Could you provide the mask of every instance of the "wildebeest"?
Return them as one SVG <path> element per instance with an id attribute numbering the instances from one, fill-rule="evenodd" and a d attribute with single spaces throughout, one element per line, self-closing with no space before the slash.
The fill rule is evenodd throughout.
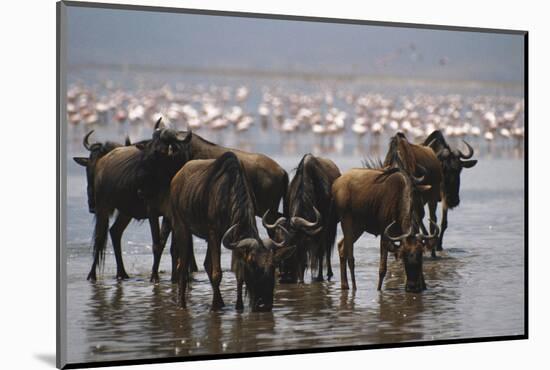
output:
<path id="1" fill-rule="evenodd" d="M 267 156 L 259 153 L 251 153 L 235 149 L 224 147 L 213 143 L 196 134 L 193 134 L 188 147 L 188 159 L 215 159 L 220 157 L 227 152 L 233 152 L 241 162 L 253 194 L 255 199 L 255 214 L 261 217 L 268 211 L 266 218 L 268 222 L 273 222 L 281 215 L 278 210 L 280 201 L 284 198 L 288 187 L 288 175 L 284 169 L 273 160 Z M 164 244 L 154 253 L 154 266 L 159 266 Z M 170 232 L 167 223 L 163 223 L 163 239 L 165 241 Z M 270 236 L 273 236 L 273 232 L 269 230 Z M 174 267 L 175 256 L 172 256 Z M 173 274 L 173 283 L 176 275 Z M 153 275 L 157 274 L 154 269 Z"/>
<path id="2" fill-rule="evenodd" d="M 250 301 L 251 309 L 257 311 L 272 310 L 275 279 L 275 267 L 277 263 L 292 252 L 293 248 L 286 246 L 286 239 L 279 243 L 269 239 L 260 239 L 255 219 L 255 198 L 243 167 L 236 154 L 232 152 L 227 152 L 215 160 L 192 160 L 182 167 L 172 180 L 170 195 L 170 209 L 173 231 L 173 239 L 177 247 L 180 297 L 180 304 L 185 307 L 185 295 L 188 274 L 187 267 L 192 248 L 192 234 L 204 239 L 208 242 L 204 265 L 213 289 L 212 309 L 217 310 L 224 306 L 219 287 L 222 277 L 220 260 L 221 252 L 221 244 L 233 251 L 234 268 L 237 278 L 237 309 L 243 309 L 242 294 L 242 286 L 245 282 Z"/>
<path id="3" fill-rule="evenodd" d="M 87 185 L 87 194 L 89 209 L 89 213 L 95 213 L 95 173 L 98 160 L 114 149 L 119 147 L 132 145 L 128 136 L 126 139 L 124 145 L 110 141 L 104 143 L 96 142 L 92 144 L 89 143 L 89 138 L 94 131 L 92 130 L 83 138 L 83 145 L 90 153 L 88 157 L 74 157 L 75 162 L 82 166 L 86 167 Z M 130 220 L 124 213 L 118 212 L 114 223 L 110 230 L 111 238 L 115 253 L 115 256 L 120 255 L 121 237 Z M 153 248 L 154 252 L 163 249 L 167 238 L 170 232 L 169 221 L 164 216 L 160 235 L 157 241 L 153 236 Z M 122 279 L 129 278 L 124 268 L 122 259 L 120 258 L 117 264 L 117 278 Z M 151 277 L 151 281 L 158 281 L 158 265 L 154 265 Z M 149 140 L 147 140 L 135 144 L 144 148 Z M 192 270 L 196 272 L 196 264 L 192 259 Z M 155 125 L 155 129 L 160 128 L 160 118 Z M 89 280 L 95 280 L 95 277 L 88 275 Z M 143 202 L 143 199 L 136 199 L 136 202 Z M 175 259 L 173 264 L 175 267 Z"/>
<path id="4" fill-rule="evenodd" d="M 435 205 L 440 201 L 443 176 L 441 165 L 434 152 L 431 148 L 426 146 L 413 144 L 408 141 L 403 133 L 399 132 L 391 138 L 389 148 L 383 163 L 383 167 L 399 166 L 398 160 L 407 172 L 416 176 L 423 176 L 423 185 L 430 185 L 431 188 L 421 193 L 420 201 L 415 204 L 415 217 L 418 217 L 415 221 L 424 233 L 428 233 L 423 223 L 424 213 L 424 205 L 428 203 L 430 211 L 430 231 L 432 235 L 435 230 L 434 224 L 436 220 Z M 436 239 L 430 239 L 431 251 L 433 257 L 435 257 L 435 248 L 437 244 Z M 372 168 L 377 168 L 377 163 L 366 163 L 367 167 Z"/>
<path id="5" fill-rule="evenodd" d="M 468 149 L 466 154 L 458 149 L 451 149 L 440 131 L 437 130 L 433 132 L 424 140 L 423 145 L 432 149 L 440 162 L 442 169 L 443 179 L 441 192 L 442 212 L 441 226 L 437 249 L 442 250 L 443 237 L 448 224 L 447 219 L 448 210 L 457 207 L 460 202 L 459 192 L 460 190 L 460 175 L 463 168 L 471 168 L 477 164 L 477 160 L 470 159 L 474 154 L 474 150 L 467 142 L 462 140 Z M 416 161 L 423 166 L 427 166 L 433 161 L 419 155 L 419 151 L 415 150 Z M 430 218 L 436 221 L 436 212 L 437 202 L 429 201 Z"/>
<path id="6" fill-rule="evenodd" d="M 169 190 L 169 183 L 171 178 L 188 159 L 188 152 L 187 147 L 191 138 L 191 133 L 184 133 L 159 127 L 160 119 L 155 126 L 155 131 L 151 140 L 142 142 L 137 146 L 127 146 L 115 148 L 98 160 L 94 170 L 95 211 L 96 215 L 94 234 L 94 261 L 87 279 L 96 281 L 96 267 L 103 258 L 107 236 L 110 215 L 117 209 L 119 215 L 110 230 L 117 266 L 117 278 L 123 279 L 128 277 L 124 268 L 121 254 L 120 241 L 122 233 L 133 217 L 139 220 L 148 218 L 153 240 L 153 247 L 156 252 L 160 247 L 160 231 L 157 218 L 162 215 L 159 211 L 164 208 L 157 202 L 164 201 Z"/>
<path id="7" fill-rule="evenodd" d="M 331 191 L 334 180 L 341 175 L 339 169 L 331 160 L 314 156 L 306 153 L 299 163 L 284 200 L 284 216 L 286 220 L 284 225 L 290 234 L 289 245 L 296 245 L 297 249 L 293 256 L 284 261 L 280 267 L 280 281 L 294 283 L 298 281 L 304 282 L 304 273 L 308 263 L 312 271 L 317 270 L 317 281 L 323 281 L 323 263 L 326 259 L 327 275 L 329 281 L 333 274 L 330 259 L 336 235 L 337 219 L 335 210 L 331 207 L 332 199 Z M 277 228 L 275 223 L 271 225 L 263 223 L 268 230 Z"/>
<path id="8" fill-rule="evenodd" d="M 423 178 L 417 178 L 404 170 L 402 166 L 396 166 L 383 169 L 356 168 L 350 170 L 334 181 L 332 192 L 337 213 L 341 222 L 344 238 L 337 244 L 340 257 L 341 285 L 342 289 L 349 289 L 346 262 L 350 269 L 353 290 L 356 289 L 353 248 L 354 243 L 365 231 L 375 236 L 382 235 L 380 242 L 380 256 L 378 290 L 381 290 L 382 284 L 387 268 L 387 258 L 388 252 L 396 252 L 404 264 L 406 275 L 406 291 L 418 292 L 426 288 L 422 268 L 424 244 L 423 240 L 431 236 L 415 232 L 414 222 L 415 204 L 420 202 L 420 193 L 430 189 L 430 185 L 422 185 Z M 390 233 L 392 229 L 401 236 L 392 237 Z"/>

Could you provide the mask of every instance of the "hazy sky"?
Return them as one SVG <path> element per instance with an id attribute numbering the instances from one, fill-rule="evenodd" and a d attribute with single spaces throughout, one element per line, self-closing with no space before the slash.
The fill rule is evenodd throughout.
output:
<path id="1" fill-rule="evenodd" d="M 466 32 L 410 29 L 404 28 L 337 24 L 228 17 L 68 7 L 68 60 L 70 64 L 87 63 L 129 63 L 133 64 L 247 68 L 267 70 L 293 70 L 317 72 L 347 73 L 352 72 L 373 75 L 384 75 L 420 78 L 455 79 L 490 81 L 523 82 L 524 72 L 524 49 L 523 36 Z"/>

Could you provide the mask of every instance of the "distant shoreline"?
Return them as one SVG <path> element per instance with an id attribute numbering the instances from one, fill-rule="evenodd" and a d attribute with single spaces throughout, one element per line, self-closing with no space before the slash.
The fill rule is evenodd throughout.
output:
<path id="1" fill-rule="evenodd" d="M 225 77 L 241 77 L 267 79 L 277 79 L 300 80 L 312 82 L 319 81 L 378 83 L 386 85 L 400 84 L 438 86 L 457 85 L 467 88 L 497 88 L 523 91 L 525 82 L 514 82 L 446 79 L 410 78 L 400 76 L 380 75 L 373 75 L 357 73 L 292 70 L 265 70 L 254 68 L 224 67 L 204 67 L 173 65 L 123 64 L 111 63 L 85 63 L 68 64 L 68 71 L 73 72 L 85 70 L 99 70 L 132 73 L 138 72 L 143 73 L 179 73 L 191 75 L 205 75 Z"/>

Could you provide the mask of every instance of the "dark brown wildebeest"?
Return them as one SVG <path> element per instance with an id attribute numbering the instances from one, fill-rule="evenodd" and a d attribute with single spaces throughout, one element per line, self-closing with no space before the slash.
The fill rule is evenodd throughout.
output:
<path id="1" fill-rule="evenodd" d="M 265 155 L 225 148 L 212 143 L 190 132 L 177 132 L 178 136 L 189 135 L 191 142 L 186 147 L 186 152 L 170 159 L 173 163 L 165 163 L 164 167 L 171 166 L 170 173 L 175 173 L 183 164 L 180 160 L 172 161 L 177 158 L 198 159 L 217 158 L 227 151 L 233 151 L 242 162 L 257 200 L 256 214 L 260 216 L 270 209 L 268 220 L 272 221 L 278 214 L 278 207 L 281 199 L 286 193 L 288 185 L 288 175 L 278 164 Z M 135 164 L 135 170 L 141 172 L 130 177 L 131 181 L 140 179 L 141 183 L 131 185 L 137 190 L 138 196 L 134 201 L 136 208 L 146 200 L 150 207 L 154 205 L 154 212 L 148 217 L 152 234 L 154 259 L 151 277 L 151 281 L 159 281 L 158 269 L 166 241 L 170 233 L 170 222 L 164 216 L 161 231 L 158 230 L 158 221 L 152 220 L 153 214 L 163 215 L 164 211 L 161 204 L 166 201 L 167 191 L 167 185 L 172 177 L 164 178 L 165 174 L 156 173 L 161 158 L 151 150 L 146 156 L 132 149 L 132 159 L 127 159 Z M 119 212 L 117 219 L 111 228 L 111 236 L 117 260 L 117 266 L 121 266 L 122 262 L 120 250 L 120 242 L 121 236 L 131 219 L 124 212 Z M 87 166 L 88 177 L 89 203 L 96 200 L 93 195 L 95 166 Z M 175 272 L 176 258 L 174 248 L 171 246 L 172 262 L 172 282 L 178 281 Z M 133 147 L 145 152 L 150 145 L 151 139 L 136 143 Z M 171 133 L 175 131 L 161 127 L 161 118 L 155 125 L 155 131 L 164 130 Z M 117 278 L 125 278 L 129 277 L 122 266 L 117 274 Z M 196 272 L 196 265 L 191 257 L 192 270 Z M 138 165 L 135 161 L 142 160 L 146 158 L 150 159 Z M 95 274 L 90 274 L 89 279 L 95 280 Z M 115 183 L 118 176 L 115 172 Z M 140 208 L 146 208 L 143 203 Z M 141 211 L 138 217 L 142 217 Z M 95 158 L 94 163 L 99 159 Z"/>
<path id="2" fill-rule="evenodd" d="M 332 189 L 334 204 L 342 226 L 344 237 L 338 244 L 338 249 L 340 257 L 341 285 L 342 289 L 349 289 L 346 263 L 350 269 L 353 290 L 356 289 L 354 266 L 353 246 L 355 242 L 365 231 L 375 236 L 382 235 L 380 242 L 380 256 L 378 290 L 381 290 L 382 284 L 387 268 L 387 258 L 388 252 L 397 253 L 405 268 L 406 276 L 406 291 L 419 292 L 426 288 L 422 268 L 424 245 L 423 240 L 432 237 L 414 232 L 415 204 L 420 202 L 420 193 L 430 189 L 430 185 L 422 185 L 423 178 L 416 178 L 400 167 L 390 167 L 383 169 L 375 169 L 361 168 L 353 169 L 345 173 L 334 182 Z M 390 228 L 401 236 L 394 237 L 390 236 Z"/>
<path id="3" fill-rule="evenodd" d="M 339 169 L 331 160 L 306 154 L 299 163 L 284 200 L 284 216 L 281 220 L 286 219 L 284 225 L 290 234 L 289 244 L 297 247 L 296 252 L 280 265 L 280 282 L 296 283 L 304 281 L 304 273 L 309 262 L 310 267 L 313 271 L 317 269 L 318 273 L 315 280 L 323 281 L 323 263 L 326 259 L 327 271 L 327 276 L 329 280 L 333 275 L 330 259 L 336 235 L 337 219 L 335 210 L 331 207 L 332 199 L 331 191 L 334 180 L 341 175 Z M 264 227 L 269 230 L 276 228 L 276 223 L 271 225 L 264 223 Z"/>
<path id="4" fill-rule="evenodd" d="M 75 162 L 82 166 L 86 167 L 87 183 L 87 193 L 89 209 L 89 213 L 95 213 L 95 194 L 94 187 L 96 167 L 98 160 L 114 149 L 124 146 L 131 146 L 130 138 L 126 136 L 125 145 L 119 143 L 108 141 L 104 143 L 96 142 L 92 144 L 89 143 L 89 138 L 94 131 L 92 130 L 83 138 L 83 146 L 90 152 L 89 157 L 74 157 Z M 112 244 L 115 252 L 115 256 L 120 255 L 121 238 L 123 233 L 129 222 L 125 213 L 118 212 L 114 223 L 110 230 Z M 159 250 L 158 244 L 164 246 L 169 233 L 169 220 L 163 217 L 163 226 L 160 235 L 160 240 L 153 239 L 153 250 Z M 129 278 L 124 269 L 122 259 L 120 259 L 120 267 L 116 268 L 118 269 L 117 278 L 122 279 Z M 158 267 L 153 266 L 153 273 L 150 281 L 158 281 Z M 137 142 L 136 145 L 144 147 L 148 141 Z M 192 259 L 192 270 L 197 271 L 196 264 Z M 158 129 L 161 123 L 159 119 L 154 129 Z M 88 275 L 89 279 L 94 280 L 93 276 Z M 135 200 L 143 203 L 143 199 Z"/>
<path id="5" fill-rule="evenodd" d="M 173 239 L 177 249 L 180 303 L 184 308 L 186 303 L 185 296 L 188 274 L 187 267 L 192 248 L 192 234 L 205 239 L 208 243 L 204 265 L 213 288 L 212 310 L 217 310 L 224 306 L 219 287 L 222 277 L 220 260 L 221 252 L 221 244 L 233 251 L 233 265 L 237 278 L 237 309 L 243 309 L 242 294 L 242 286 L 244 281 L 250 298 L 250 303 L 252 311 L 268 311 L 272 309 L 275 280 L 275 265 L 293 251 L 293 247 L 287 247 L 285 239 L 279 244 L 270 239 L 260 239 L 255 219 L 255 204 L 254 195 L 242 165 L 235 153 L 227 152 L 215 160 L 194 160 L 187 163 L 172 179 L 170 195 L 170 209 L 173 231 Z"/>
<path id="6" fill-rule="evenodd" d="M 149 220 L 153 241 L 153 250 L 159 250 L 161 241 L 158 219 L 162 206 L 158 203 L 164 199 L 169 191 L 169 183 L 171 178 L 188 159 L 188 147 L 191 137 L 191 133 L 184 133 L 169 129 L 160 128 L 160 119 L 155 126 L 155 131 L 151 140 L 142 142 L 135 146 L 128 146 L 115 148 L 98 160 L 94 170 L 95 211 L 96 215 L 94 234 L 94 261 L 87 280 L 96 281 L 96 268 L 99 262 L 103 260 L 109 224 L 109 217 L 116 209 L 119 215 L 110 230 L 117 266 L 117 278 L 123 279 L 128 277 L 123 266 L 120 244 L 122 233 L 133 218 L 140 220 L 145 219 Z M 158 266 L 154 266 L 153 271 L 158 270 Z"/>
<path id="7" fill-rule="evenodd" d="M 278 210 L 280 201 L 284 198 L 288 187 L 288 175 L 284 169 L 273 160 L 267 156 L 259 153 L 251 153 L 235 149 L 225 147 L 212 143 L 196 134 L 193 134 L 189 145 L 188 159 L 215 159 L 220 157 L 227 152 L 233 152 L 241 162 L 255 199 L 255 214 L 261 217 L 267 212 L 267 222 L 273 222 L 281 215 Z M 160 260 L 163 252 L 164 244 L 162 244 L 160 248 L 154 251 L 154 266 L 159 266 Z M 169 223 L 163 223 L 162 234 L 165 241 L 170 232 Z M 176 260 L 176 256 L 172 255 L 172 267 Z M 176 282 L 174 273 L 175 269 L 173 268 L 172 281 Z M 273 237 L 273 231 L 269 230 L 270 236 Z M 154 268 L 153 275 L 157 274 Z M 174 251 L 173 247 L 170 251 Z"/>
<path id="8" fill-rule="evenodd" d="M 382 167 L 388 168 L 394 166 L 399 166 L 397 159 L 407 172 L 416 176 L 423 176 L 423 185 L 430 185 L 431 189 L 422 192 L 420 200 L 415 206 L 415 223 L 421 228 L 424 233 L 428 233 L 423 223 L 424 213 L 424 205 L 428 203 L 430 211 L 430 234 L 435 232 L 435 226 L 437 220 L 434 207 L 441 198 L 441 192 L 443 177 L 442 168 L 440 163 L 432 149 L 426 146 L 413 144 L 408 141 L 403 133 L 400 132 L 391 138 L 389 148 Z M 435 252 L 438 239 L 430 239 L 429 241 L 432 257 L 435 257 Z M 380 167 L 374 161 L 366 162 L 366 167 L 371 168 L 375 168 Z"/>
<path id="9" fill-rule="evenodd" d="M 436 130 L 429 135 L 424 141 L 422 145 L 431 148 L 439 161 L 442 168 L 442 172 L 443 180 L 441 188 L 442 216 L 441 220 L 440 235 L 438 241 L 437 250 L 442 250 L 443 237 L 448 225 L 447 218 L 448 210 L 457 207 L 460 202 L 459 192 L 460 190 L 460 175 L 463 168 L 471 168 L 477 164 L 477 160 L 470 160 L 474 154 L 474 150 L 467 142 L 462 140 L 468 149 L 466 154 L 458 149 L 451 149 L 440 131 Z M 418 163 L 425 167 L 432 165 L 433 159 L 419 155 L 419 151 L 417 148 L 414 152 Z M 436 221 L 436 213 L 437 203 L 434 199 L 429 202 L 430 218 Z M 422 146 L 416 146 L 418 149 Z"/>

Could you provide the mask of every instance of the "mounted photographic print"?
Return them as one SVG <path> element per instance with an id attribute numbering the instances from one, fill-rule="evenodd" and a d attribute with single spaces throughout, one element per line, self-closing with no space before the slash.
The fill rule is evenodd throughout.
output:
<path id="1" fill-rule="evenodd" d="M 244 13 L 73 2 L 58 2 L 58 307 L 57 366 L 63 368 L 198 360 L 527 338 L 527 63 L 527 32 Z"/>

